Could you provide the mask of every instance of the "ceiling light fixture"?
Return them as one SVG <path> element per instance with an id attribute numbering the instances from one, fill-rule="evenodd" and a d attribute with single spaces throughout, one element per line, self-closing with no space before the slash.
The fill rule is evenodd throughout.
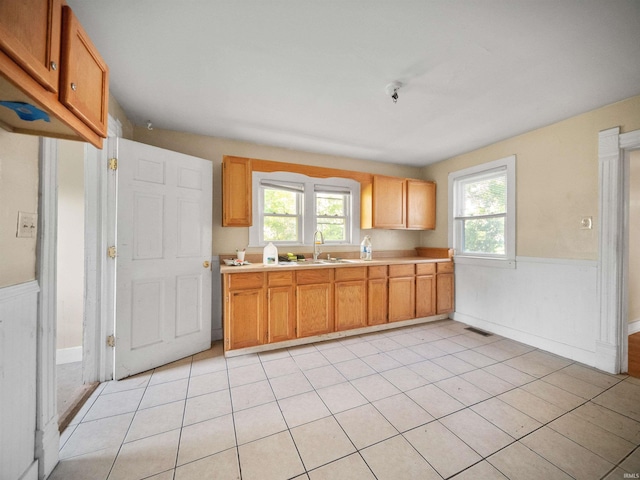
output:
<path id="1" fill-rule="evenodd" d="M 400 81 L 395 81 L 388 84 L 385 89 L 387 95 L 390 95 L 394 103 L 397 103 L 398 97 L 398 91 L 403 85 Z"/>

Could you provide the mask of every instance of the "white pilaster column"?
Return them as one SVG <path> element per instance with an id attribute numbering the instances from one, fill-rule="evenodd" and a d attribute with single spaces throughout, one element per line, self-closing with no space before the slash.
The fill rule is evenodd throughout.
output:
<path id="1" fill-rule="evenodd" d="M 624 243 L 622 236 L 624 217 L 624 160 L 619 144 L 619 127 L 599 132 L 599 175 L 600 179 L 599 212 L 600 221 L 598 289 L 600 298 L 599 307 L 599 330 L 596 345 L 596 367 L 612 373 L 618 373 L 620 364 L 620 335 L 623 275 L 622 263 Z"/>
<path id="2" fill-rule="evenodd" d="M 37 276 L 40 289 L 38 307 L 37 332 L 36 397 L 36 420 L 35 455 L 39 462 L 38 478 L 43 479 L 49 475 L 58 462 L 59 440 L 56 389 L 56 261 L 57 229 L 57 140 L 42 137 L 40 144 L 39 179 L 40 209 L 38 217 L 38 239 Z"/>

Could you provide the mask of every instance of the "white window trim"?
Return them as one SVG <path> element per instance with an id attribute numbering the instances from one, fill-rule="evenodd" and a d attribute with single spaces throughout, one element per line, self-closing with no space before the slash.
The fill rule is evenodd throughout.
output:
<path id="1" fill-rule="evenodd" d="M 327 242 L 327 245 L 338 246 L 350 246 L 359 245 L 360 231 L 360 183 L 352 179 L 336 177 L 332 178 L 317 178 L 295 173 L 285 172 L 252 172 L 252 180 L 254 185 L 259 185 L 262 180 L 280 181 L 290 183 L 304 184 L 304 191 L 302 203 L 303 213 L 303 221 L 301 242 L 295 243 L 281 243 L 277 245 L 308 246 L 313 245 L 313 236 L 315 229 L 315 185 L 341 187 L 351 190 L 350 239 L 346 242 Z M 267 244 L 261 241 L 262 221 L 261 210 L 261 195 L 254 194 L 252 200 L 252 206 L 254 214 L 254 223 L 249 229 L 249 247 L 263 247 Z"/>
<path id="2" fill-rule="evenodd" d="M 448 177 L 448 242 L 454 249 L 454 262 L 462 264 L 469 264 L 503 268 L 515 268 L 516 262 L 516 155 L 507 157 L 450 173 Z M 454 217 L 454 207 L 455 197 L 454 184 L 456 180 L 472 175 L 479 174 L 506 167 L 507 181 L 507 197 L 506 234 L 505 242 L 506 252 L 505 256 L 477 255 L 464 254 L 457 251 L 459 243 L 457 238 Z"/>

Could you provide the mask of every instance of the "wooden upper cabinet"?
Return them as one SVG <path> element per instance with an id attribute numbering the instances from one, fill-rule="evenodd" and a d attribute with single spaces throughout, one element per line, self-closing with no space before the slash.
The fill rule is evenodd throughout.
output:
<path id="1" fill-rule="evenodd" d="M 106 137 L 108 120 L 108 67 L 102 58 L 72 11 L 69 7 L 65 6 L 63 10 L 62 65 L 61 75 L 60 98 L 61 102 L 71 110 L 99 135 Z"/>
<path id="2" fill-rule="evenodd" d="M 108 68 L 64 0 L 0 0 L 0 99 L 28 104 L 30 112 L 0 107 L 0 122 L 6 130 L 18 133 L 85 141 L 100 149 L 107 132 L 108 104 Z"/>
<path id="3" fill-rule="evenodd" d="M 422 230 L 435 228 L 435 183 L 425 181 L 378 175 L 374 175 L 371 184 L 363 185 L 361 192 L 361 228 L 404 229 Z"/>
<path id="4" fill-rule="evenodd" d="M 222 226 L 248 227 L 252 225 L 252 175 L 251 160 L 247 158 L 224 156 L 223 161 L 222 184 L 223 182 L 223 211 Z"/>
<path id="5" fill-rule="evenodd" d="M 373 228 L 377 228 L 400 229 L 405 227 L 406 217 L 406 184 L 405 179 L 394 177 L 374 175 L 373 180 L 372 214 L 373 218 Z"/>
<path id="6" fill-rule="evenodd" d="M 406 205 L 407 209 L 406 220 L 406 229 L 418 229 L 422 230 L 431 229 L 435 229 L 435 223 L 436 217 L 435 213 L 436 197 L 436 183 L 410 179 L 407 182 L 407 198 Z"/>
<path id="7" fill-rule="evenodd" d="M 16 1 L 0 0 L 0 48 L 44 87 L 51 92 L 58 93 L 60 55 L 61 23 L 62 0 L 24 0 Z"/>

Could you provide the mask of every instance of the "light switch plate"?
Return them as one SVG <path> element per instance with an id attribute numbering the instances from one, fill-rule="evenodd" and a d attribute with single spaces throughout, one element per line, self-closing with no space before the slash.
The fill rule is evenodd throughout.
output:
<path id="1" fill-rule="evenodd" d="M 17 237 L 20 238 L 36 238 L 37 222 L 37 214 L 33 213 L 21 212 L 19 210 L 18 214 Z"/>

